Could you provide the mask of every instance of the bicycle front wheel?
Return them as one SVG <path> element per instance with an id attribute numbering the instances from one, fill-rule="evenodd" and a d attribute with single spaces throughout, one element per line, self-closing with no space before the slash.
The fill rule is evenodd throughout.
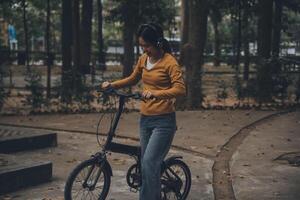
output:
<path id="1" fill-rule="evenodd" d="M 100 163 L 95 159 L 89 159 L 81 163 L 72 171 L 67 180 L 64 193 L 65 200 L 74 200 L 81 199 L 90 200 L 94 199 L 99 200 L 105 200 L 109 190 L 111 178 L 108 167 L 105 163 Z"/>
<path id="2" fill-rule="evenodd" d="M 191 185 L 191 173 L 189 168 L 183 161 L 176 159 L 175 160 L 171 160 L 167 162 L 165 167 L 163 170 L 161 178 L 161 186 L 162 184 L 161 195 L 163 200 L 172 200 L 170 199 L 179 200 L 185 200 L 187 197 L 189 193 Z"/>

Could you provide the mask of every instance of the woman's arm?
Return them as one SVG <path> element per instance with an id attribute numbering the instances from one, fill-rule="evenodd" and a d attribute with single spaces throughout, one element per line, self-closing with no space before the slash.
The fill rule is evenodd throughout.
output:
<path id="1" fill-rule="evenodd" d="M 171 87 L 168 89 L 164 90 L 160 90 L 152 91 L 153 96 L 155 97 L 164 99 L 165 98 L 175 98 L 181 96 L 185 96 L 186 94 L 186 90 L 184 82 L 182 75 L 182 72 L 178 65 L 171 65 L 168 70 L 168 74 L 170 78 L 171 83 Z"/>
<path id="2" fill-rule="evenodd" d="M 134 69 L 134 70 L 130 76 L 123 79 L 112 82 L 111 85 L 112 87 L 117 89 L 129 86 L 134 85 L 141 79 L 142 71 L 141 63 L 140 58 L 136 65 Z"/>

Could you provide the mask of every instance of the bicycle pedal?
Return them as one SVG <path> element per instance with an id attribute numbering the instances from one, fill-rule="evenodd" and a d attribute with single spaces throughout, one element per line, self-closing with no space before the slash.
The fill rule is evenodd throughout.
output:
<path id="1" fill-rule="evenodd" d="M 130 192 L 137 193 L 139 190 L 136 188 L 130 188 Z"/>

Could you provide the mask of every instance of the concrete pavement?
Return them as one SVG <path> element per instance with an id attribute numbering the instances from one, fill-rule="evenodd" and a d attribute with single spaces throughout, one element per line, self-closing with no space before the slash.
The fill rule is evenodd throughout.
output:
<path id="1" fill-rule="evenodd" d="M 300 184 L 300 115 L 299 111 L 294 113 L 290 113 L 277 117 L 271 121 L 261 125 L 251 132 L 241 145 L 233 156 L 231 163 L 231 171 L 235 195 L 237 199 L 248 200 L 254 199 L 255 196 L 261 199 L 276 199 L 293 200 L 300 199 L 300 192 L 299 188 Z M 288 160 L 285 160 L 286 155 L 290 155 L 296 159 L 298 159 L 298 164 L 289 163 Z"/>
<path id="2" fill-rule="evenodd" d="M 300 184 L 300 167 L 290 165 L 283 161 L 274 160 L 281 155 L 293 152 L 300 152 L 300 111 L 294 112 L 277 116 L 270 120 L 258 125 L 255 129 L 251 131 L 238 147 L 232 157 L 230 164 L 230 170 L 233 188 L 236 199 L 299 199 L 297 188 Z M 179 154 L 184 156 L 184 160 L 191 168 L 193 181 L 189 199 L 197 200 L 208 199 L 214 199 L 212 166 L 216 155 L 227 142 L 243 127 L 277 111 L 235 110 L 224 111 L 186 111 L 177 113 L 178 129 L 170 154 Z M 78 161 L 84 159 L 97 148 L 95 136 L 87 134 L 78 134 L 60 131 L 58 135 L 58 146 L 56 150 L 51 150 L 57 153 L 46 153 L 46 157 L 52 158 L 54 162 L 54 180 L 47 185 L 32 187 L 16 193 L 18 197 L 14 197 L 11 199 L 40 199 L 44 198 L 61 199 L 66 174 Z M 4 124 L 74 131 L 94 134 L 99 114 L 72 114 L 64 115 L 19 116 L 6 116 L 0 118 L 0 124 Z M 129 192 L 122 178 L 126 172 L 130 159 L 119 155 L 112 155 L 111 161 L 116 172 L 112 182 L 109 199 L 136 199 L 137 195 Z M 120 126 L 118 129 L 119 135 L 123 137 L 122 142 L 137 143 L 138 113 L 123 114 Z M 73 156 L 76 161 L 71 162 Z M 19 156 L 26 157 L 25 153 Z M 67 156 L 61 158 L 62 154 Z M 11 197 L 16 194 L 9 194 Z"/>

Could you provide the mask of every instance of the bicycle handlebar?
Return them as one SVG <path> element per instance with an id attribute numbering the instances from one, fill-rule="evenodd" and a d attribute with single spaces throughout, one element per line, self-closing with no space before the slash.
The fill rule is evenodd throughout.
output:
<path id="1" fill-rule="evenodd" d="M 102 93 L 110 95 L 115 95 L 121 97 L 129 98 L 138 99 L 142 100 L 143 99 L 141 94 L 140 93 L 136 93 L 130 94 L 119 91 L 111 87 L 108 88 L 103 90 L 100 90 L 100 92 L 104 92 Z"/>

